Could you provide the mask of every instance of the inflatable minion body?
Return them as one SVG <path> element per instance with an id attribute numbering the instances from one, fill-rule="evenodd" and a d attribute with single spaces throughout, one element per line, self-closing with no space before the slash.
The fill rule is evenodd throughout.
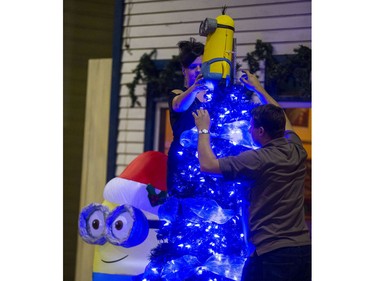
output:
<path id="1" fill-rule="evenodd" d="M 79 220 L 79 233 L 82 239 L 87 243 L 95 245 L 92 281 L 139 281 L 143 279 L 143 274 L 148 263 L 151 250 L 158 244 L 156 232 L 162 222 L 159 219 L 158 212 L 159 206 L 166 200 L 166 168 L 167 156 L 161 152 L 149 151 L 140 155 L 131 162 L 119 176 L 112 179 L 105 186 L 103 194 L 104 200 L 101 204 L 93 202 L 81 210 Z"/>
<path id="2" fill-rule="evenodd" d="M 235 28 L 233 19 L 229 16 L 225 15 L 223 10 L 223 14 L 219 16 L 215 19 L 207 18 L 203 21 L 201 23 L 199 30 L 199 34 L 207 37 L 202 62 L 202 74 L 205 79 L 218 82 L 223 81 L 228 85 L 231 79 L 233 65 L 232 61 L 233 57 L 233 37 Z"/>

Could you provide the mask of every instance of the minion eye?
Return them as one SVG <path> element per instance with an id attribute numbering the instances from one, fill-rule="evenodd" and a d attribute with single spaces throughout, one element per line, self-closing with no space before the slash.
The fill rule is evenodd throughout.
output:
<path id="1" fill-rule="evenodd" d="M 199 35 L 208 37 L 207 36 L 215 31 L 217 27 L 217 20 L 215 19 L 210 18 L 206 18 L 205 20 L 201 22 L 199 29 Z"/>
<path id="2" fill-rule="evenodd" d="M 88 231 L 93 237 L 97 237 L 102 236 L 105 230 L 105 214 L 99 210 L 98 210 L 94 212 L 93 212 L 89 218 L 89 222 L 87 226 L 87 229 Z"/>
<path id="3" fill-rule="evenodd" d="M 134 221 L 130 214 L 128 212 L 124 212 L 116 218 L 109 229 L 114 237 L 120 240 L 123 240 L 128 238 L 132 229 Z"/>
<path id="4" fill-rule="evenodd" d="M 132 211 L 130 207 L 131 206 L 123 205 L 114 209 L 110 214 L 107 219 L 108 236 L 108 240 L 113 244 L 117 245 L 121 245 L 123 242 L 127 240 L 130 234 L 133 227 L 134 219 L 132 216 Z"/>
<path id="5" fill-rule="evenodd" d="M 148 224 L 147 219 L 140 209 L 125 204 L 115 208 L 108 216 L 106 221 L 107 235 L 107 240 L 114 245 L 119 246 L 127 247 L 127 248 L 135 246 L 143 242 L 147 236 L 149 227 Z"/>
<path id="6" fill-rule="evenodd" d="M 96 244 L 103 245 L 106 241 L 105 234 L 106 236 L 106 227 L 105 223 L 107 215 L 108 215 L 109 211 L 107 207 L 96 203 L 93 203 L 83 208 L 80 214 L 79 221 L 79 233 L 84 241 L 90 244 Z"/>

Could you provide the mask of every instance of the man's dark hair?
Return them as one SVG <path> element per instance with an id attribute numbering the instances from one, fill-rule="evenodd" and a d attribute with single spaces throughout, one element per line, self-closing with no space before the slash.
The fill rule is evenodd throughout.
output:
<path id="1" fill-rule="evenodd" d="M 264 105 L 260 105 L 256 107 L 251 110 L 251 115 L 253 120 L 253 124 L 255 128 L 263 127 L 264 129 L 272 139 L 284 136 L 286 120 L 284 110 L 278 106 L 271 104 Z"/>
<path id="2" fill-rule="evenodd" d="M 183 67 L 188 68 L 193 61 L 198 57 L 202 55 L 203 55 L 204 49 L 204 44 L 197 42 L 194 38 L 190 38 L 190 41 L 182 41 L 178 42 L 179 52 L 179 58 L 180 62 Z"/>

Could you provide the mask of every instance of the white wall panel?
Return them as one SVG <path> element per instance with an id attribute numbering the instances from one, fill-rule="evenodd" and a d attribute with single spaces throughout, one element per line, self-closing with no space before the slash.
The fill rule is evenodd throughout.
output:
<path id="1" fill-rule="evenodd" d="M 128 96 L 121 96 L 120 99 L 120 107 L 122 108 L 127 107 L 131 107 L 132 102 L 131 98 L 127 95 Z M 146 97 L 144 96 L 139 96 L 138 95 L 137 100 L 141 105 L 141 107 L 145 107 L 146 105 Z M 124 92 L 124 95 L 128 93 L 127 90 L 125 94 Z M 143 91 L 143 88 L 142 89 Z"/>
<path id="2" fill-rule="evenodd" d="M 221 14 L 221 7 L 208 9 L 201 8 L 196 10 L 192 4 L 189 9 L 174 10 L 170 10 L 166 12 L 160 12 L 144 14 L 131 14 L 128 22 L 124 19 L 128 26 L 143 25 L 166 24 L 171 23 L 197 22 L 199 28 L 199 23 L 207 17 L 214 18 Z M 271 4 L 270 2 L 266 5 L 261 5 L 234 7 L 228 8 L 226 12 L 229 15 L 235 20 L 243 18 L 263 17 L 282 16 L 301 14 L 309 14 L 311 11 L 311 2 L 301 1 L 291 3 L 289 2 Z M 199 1 L 193 3 L 199 3 Z"/>
<path id="3" fill-rule="evenodd" d="M 144 119 L 145 117 L 145 108 L 133 107 L 135 108 L 120 108 L 119 118 L 122 119 Z"/>
<path id="4" fill-rule="evenodd" d="M 134 142 L 143 143 L 144 141 L 144 132 L 123 131 L 119 131 L 118 138 L 118 142 L 126 142 L 126 143 L 130 142 Z"/>
<path id="5" fill-rule="evenodd" d="M 140 49 L 132 49 L 130 54 L 127 50 L 123 52 L 122 61 L 125 62 L 138 62 L 142 55 L 146 53 L 148 54 L 154 49 L 150 48 L 144 48 Z M 167 48 L 165 47 L 157 49 L 155 55 L 156 59 L 169 59 L 174 55 L 178 55 L 177 42 L 172 46 Z M 193 37 L 199 37 L 197 36 L 189 36 L 186 38 Z"/>
<path id="6" fill-rule="evenodd" d="M 225 5 L 229 8 L 238 6 L 247 7 L 257 5 L 261 5 L 279 3 L 284 3 L 286 0 L 181 0 L 177 1 L 155 1 L 152 3 L 135 3 L 141 1 L 132 1 L 135 5 L 127 7 L 125 15 L 131 15 L 149 13 L 154 13 L 171 12 L 181 10 L 188 10 L 213 9 L 219 9 Z M 290 2 L 301 2 L 303 1 L 297 0 L 287 1 Z"/>
<path id="7" fill-rule="evenodd" d="M 137 153 L 133 154 L 119 154 L 117 155 L 116 164 L 121 165 L 125 165 L 125 166 L 127 165 L 133 160 L 137 157 Z"/>
<path id="8" fill-rule="evenodd" d="M 124 119 L 120 120 L 118 129 L 120 130 L 131 131 L 144 131 L 144 119 L 136 120 L 122 120 Z"/>
<path id="9" fill-rule="evenodd" d="M 119 143 L 117 148 L 117 152 L 124 153 L 130 153 L 134 154 L 135 153 L 139 153 L 139 154 L 143 152 L 143 143 Z"/>
<path id="10" fill-rule="evenodd" d="M 299 15 L 292 15 L 283 17 L 279 16 L 271 18 L 263 18 L 239 19 L 235 20 L 235 32 L 239 32 L 251 30 L 260 30 L 277 29 L 292 28 L 311 27 L 311 16 Z M 136 26 L 127 28 L 126 33 L 130 38 L 145 37 L 172 36 L 178 34 L 187 36 L 194 35 L 199 36 L 199 24 L 195 23 L 185 23 L 163 24 L 148 26 Z"/>
<path id="11" fill-rule="evenodd" d="M 279 42 L 296 42 L 310 40 L 311 36 L 311 30 L 310 26 L 305 28 L 294 28 L 292 33 L 290 29 L 271 30 L 261 31 L 255 31 L 241 32 L 235 33 L 235 38 L 237 38 L 237 44 L 249 44 L 256 41 L 257 39 L 261 39 L 265 41 L 270 43 Z M 176 48 L 177 42 L 188 39 L 189 37 L 181 35 L 171 36 L 166 37 L 161 40 L 160 37 L 139 37 L 131 39 L 131 46 L 135 48 L 145 48 L 150 49 L 155 48 L 159 48 L 167 45 Z M 138 63 L 127 63 L 129 62 L 123 64 L 123 70 L 127 72 L 131 72 L 136 67 Z M 205 43 L 206 37 L 197 36 L 193 36 L 200 42 Z"/>
<path id="12" fill-rule="evenodd" d="M 305 46 L 311 47 L 311 38 L 306 39 L 308 40 L 302 41 L 298 41 L 298 45 L 295 41 L 289 42 L 273 42 L 272 45 L 274 49 L 274 54 L 288 54 L 293 53 L 293 49 L 297 48 L 301 43 Z M 152 47 L 148 49 L 140 49 L 132 51 L 132 55 L 124 53 L 122 59 L 128 63 L 135 63 L 133 67 L 137 65 L 141 56 L 146 53 L 148 54 L 152 51 Z M 154 58 L 161 60 L 166 59 L 170 59 L 174 55 L 178 55 L 177 41 L 174 47 L 163 49 L 157 49 L 157 54 Z M 241 58 L 245 57 L 247 52 L 253 51 L 255 46 L 255 41 L 250 43 L 237 43 L 237 57 Z M 133 80 L 134 74 L 130 66 L 125 68 L 123 64 L 122 80 L 122 84 L 129 83 Z M 235 38 L 242 37 L 242 33 L 235 33 Z M 125 90 L 121 89 L 122 95 Z M 198 36 L 191 36 L 195 38 L 198 38 Z M 131 71 L 123 71 L 126 69 Z M 311 30 L 309 27 L 309 33 Z M 188 39 L 189 37 L 184 38 Z"/>
<path id="13" fill-rule="evenodd" d="M 142 83 L 139 83 L 135 88 L 135 94 L 140 100 L 141 96 L 144 96 L 146 91 L 146 84 Z M 120 92 L 120 96 L 124 96 L 128 94 L 129 92 L 129 90 L 125 84 L 124 83 L 121 87 Z M 127 76 L 126 80 L 127 79 L 130 83 L 133 79 L 134 77 L 134 74 L 133 73 L 129 73 L 127 74 L 123 74 Z"/>

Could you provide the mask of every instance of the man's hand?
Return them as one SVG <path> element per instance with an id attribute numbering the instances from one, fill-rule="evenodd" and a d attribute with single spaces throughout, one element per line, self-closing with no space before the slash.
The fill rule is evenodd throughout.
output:
<path id="1" fill-rule="evenodd" d="M 206 173 L 220 175 L 221 173 L 219 162 L 212 150 L 210 142 L 210 134 L 200 134 L 198 140 L 198 157 L 200 165 L 200 170 Z M 196 113 L 192 112 L 195 122 L 197 129 L 200 130 L 206 129 L 209 130 L 211 122 L 210 120 L 210 116 L 207 110 L 199 108 Z"/>
<path id="2" fill-rule="evenodd" d="M 243 83 L 246 88 L 252 91 L 260 92 L 263 88 L 261 84 L 257 78 L 256 75 L 252 74 L 247 70 L 242 70 L 242 71 L 244 74 L 240 77 L 240 81 Z"/>
<path id="3" fill-rule="evenodd" d="M 211 123 L 210 116 L 207 110 L 206 110 L 202 108 L 198 109 L 196 113 L 194 112 L 192 112 L 192 114 L 194 118 L 195 124 L 198 130 L 202 130 L 205 129 L 209 130 L 210 128 Z"/>

